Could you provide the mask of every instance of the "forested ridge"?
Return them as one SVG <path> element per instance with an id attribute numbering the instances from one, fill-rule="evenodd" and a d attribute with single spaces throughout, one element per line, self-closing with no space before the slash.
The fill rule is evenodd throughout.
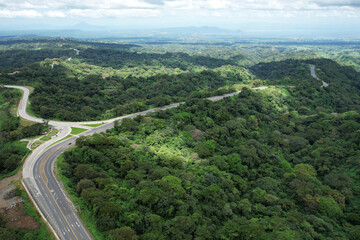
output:
<path id="1" fill-rule="evenodd" d="M 358 68 L 358 54 L 342 48 L 317 51 L 298 49 L 294 46 L 253 45 L 247 41 L 245 47 L 240 43 L 218 46 L 212 43 L 167 45 L 110 43 L 69 39 L 15 39 L 0 42 L 0 84 L 32 85 L 35 89 L 31 96 L 31 111 L 42 118 L 74 121 L 110 118 L 176 102 L 186 102 L 177 108 L 117 122 L 114 129 L 107 132 L 77 139 L 77 146 L 65 152 L 58 165 L 61 178 L 96 239 L 318 239 L 360 239 L 360 181 L 359 177 L 360 111 L 360 74 L 351 67 L 340 65 L 346 63 Z M 16 143 L 19 139 L 41 133 L 44 129 L 42 123 L 23 127 L 20 120 L 11 114 L 9 104 L 15 103 L 19 95 L 16 91 L 0 89 L 1 116 L 0 141 L 0 174 L 6 174 L 17 168 L 27 151 L 24 144 Z M 240 86 L 270 86 L 267 90 L 255 91 L 245 87 L 239 95 L 216 102 L 212 102 L 203 98 L 238 90 Z M 311 76 L 309 64 L 315 64 L 318 78 L 330 84 L 325 88 Z M 331 56 L 339 62 L 318 57 Z M 133 74 L 120 74 L 125 71 Z"/>
<path id="2" fill-rule="evenodd" d="M 65 50 L 61 49 L 43 49 L 41 50 L 18 50 L 0 51 L 0 71 L 3 71 L 5 73 L 14 71 L 14 69 L 20 68 L 34 64 L 36 62 L 42 61 L 47 58 L 57 58 L 65 56 L 71 56 L 75 55 L 74 51 L 69 49 Z"/>
<path id="3" fill-rule="evenodd" d="M 32 112 L 43 118 L 71 121 L 106 119 L 148 109 L 154 107 L 182 101 L 186 98 L 196 95 L 204 97 L 234 91 L 231 87 L 219 91 L 219 88 L 242 82 L 253 78 L 245 68 L 237 66 L 234 72 L 223 73 L 213 69 L 234 64 L 233 61 L 199 55 L 190 55 L 182 52 L 168 53 L 135 52 L 140 46 L 132 44 L 124 44 L 93 42 L 88 41 L 40 39 L 38 41 L 24 40 L 12 40 L 1 42 L 4 46 L 8 43 L 10 50 L 0 51 L 0 69 L 2 73 L 0 77 L 0 82 L 4 84 L 14 84 L 35 86 L 35 91 L 30 97 Z M 178 74 L 169 74 L 159 73 L 152 76 L 132 76 L 122 77 L 117 75 L 103 74 L 93 70 L 91 74 L 84 73 L 77 69 L 71 68 L 81 64 L 89 67 L 94 66 L 105 71 L 113 71 L 125 68 L 130 70 L 135 67 L 145 69 L 157 67 L 161 73 L 162 68 L 180 73 Z M 199 69 L 193 73 L 193 68 Z M 36 49 L 40 46 L 44 48 Z"/>
<path id="4" fill-rule="evenodd" d="M 158 75 L 146 78 L 142 77 L 132 77 L 122 78 L 117 76 L 109 77 L 105 79 L 98 75 L 88 75 L 83 78 L 71 77 L 67 77 L 67 69 L 61 65 L 50 69 L 39 65 L 35 65 L 30 68 L 24 69 L 16 76 L 7 76 L 3 78 L 4 83 L 11 84 L 19 82 L 26 85 L 34 81 L 38 83 L 35 88 L 35 90 L 31 95 L 31 107 L 34 112 L 45 119 L 52 119 L 56 118 L 61 120 L 72 121 L 89 120 L 105 118 L 110 118 L 144 110 L 152 106 L 163 106 L 171 103 L 183 101 L 187 97 L 195 95 L 205 97 L 224 93 L 224 91 L 217 91 L 218 88 L 228 85 L 241 82 L 245 79 L 247 80 L 252 77 L 247 75 L 239 75 L 225 76 L 210 70 L 206 70 L 196 73 L 187 73 L 175 75 Z"/>
<path id="5" fill-rule="evenodd" d="M 141 53 L 126 51 L 118 51 L 110 49 L 87 49 L 81 53 L 81 57 L 86 61 L 96 65 L 105 66 L 110 66 L 114 68 L 121 68 L 126 64 L 130 66 L 135 66 L 141 64 L 150 66 L 154 65 L 157 66 L 161 66 L 163 65 L 168 67 L 179 68 L 183 70 L 193 67 L 193 65 L 203 66 L 209 68 L 214 68 L 219 67 L 223 65 L 230 65 L 235 63 L 230 60 L 226 60 L 209 57 L 201 56 L 191 56 L 185 53 L 172 53 L 168 52 L 164 54 L 152 53 Z"/>
<path id="6" fill-rule="evenodd" d="M 334 61 L 327 59 L 297 60 L 290 60 L 261 63 L 255 65 L 250 68 L 253 73 L 258 77 L 265 80 L 263 84 L 270 85 L 280 85 L 297 86 L 296 99 L 298 103 L 297 107 L 301 107 L 309 105 L 313 108 L 320 107 L 325 111 L 332 112 L 330 111 L 342 112 L 352 110 L 360 111 L 360 73 L 350 67 L 341 66 Z M 316 67 L 316 73 L 319 78 L 329 84 L 327 88 L 320 89 L 321 81 L 317 81 L 311 76 L 308 64 L 314 64 Z"/>
<path id="7" fill-rule="evenodd" d="M 124 120 L 107 133 L 86 137 L 80 137 L 77 141 L 77 147 L 65 152 L 61 172 L 69 179 L 68 186 L 82 208 L 93 216 L 90 220 L 96 224 L 104 239 L 120 239 L 124 236 L 132 239 L 233 239 L 359 239 L 360 228 L 359 189 L 359 150 L 360 116 L 358 111 L 349 111 L 357 108 L 355 104 L 342 109 L 336 103 L 346 96 L 340 96 L 333 106 L 316 107 L 317 103 L 331 102 L 331 89 L 323 89 L 318 82 L 311 90 L 312 99 L 302 94 L 303 88 L 272 88 L 264 92 L 255 92 L 246 88 L 237 96 L 217 102 L 194 98 L 175 109 L 156 113 L 151 116 Z M 359 98 L 355 93 L 352 98 Z"/>

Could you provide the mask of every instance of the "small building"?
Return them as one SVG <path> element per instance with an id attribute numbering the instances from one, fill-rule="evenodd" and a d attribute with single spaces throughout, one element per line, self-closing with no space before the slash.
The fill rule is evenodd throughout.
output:
<path id="1" fill-rule="evenodd" d="M 22 71 L 14 71 L 14 72 L 7 74 L 10 75 L 14 75 L 20 73 Z"/>
<path id="2" fill-rule="evenodd" d="M 110 76 L 110 74 L 108 73 L 103 73 L 102 76 L 102 78 L 106 78 Z"/>

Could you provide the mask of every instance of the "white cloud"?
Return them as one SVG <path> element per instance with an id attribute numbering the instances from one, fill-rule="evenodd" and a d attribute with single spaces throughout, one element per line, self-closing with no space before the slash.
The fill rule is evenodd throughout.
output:
<path id="1" fill-rule="evenodd" d="M 224 9 L 231 6 L 231 2 L 230 1 L 222 0 L 208 0 L 210 1 L 206 1 L 209 7 L 209 8 L 214 9 Z"/>
<path id="2" fill-rule="evenodd" d="M 66 15 L 64 12 L 60 11 L 50 11 L 46 12 L 46 15 L 49 17 L 59 18 L 63 18 L 67 16 Z"/>
<path id="3" fill-rule="evenodd" d="M 159 15 L 159 11 L 150 9 L 72 9 L 68 11 L 68 15 L 73 16 L 77 16 L 91 18 L 114 18 L 135 17 L 154 17 Z"/>
<path id="4" fill-rule="evenodd" d="M 14 18 L 18 17 L 31 18 L 41 17 L 42 15 L 42 14 L 36 11 L 32 10 L 22 10 L 18 11 L 6 10 L 0 10 L 0 18 Z"/>
<path id="5" fill-rule="evenodd" d="M 257 16 L 300 17 L 303 15 L 314 14 L 314 16 L 330 16 L 335 13 L 345 17 L 360 17 L 360 0 L 0 0 L 0 17 L 39 17 L 44 16 L 57 18 L 60 17 L 77 17 L 100 18 L 144 17 L 171 16 L 184 17 L 202 15 L 200 16 L 233 17 L 248 17 L 253 12 L 257 12 Z"/>

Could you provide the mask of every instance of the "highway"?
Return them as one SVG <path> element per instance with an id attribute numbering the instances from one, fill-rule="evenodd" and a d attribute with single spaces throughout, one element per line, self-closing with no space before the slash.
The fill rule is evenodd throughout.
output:
<path id="1" fill-rule="evenodd" d="M 54 163 L 62 152 L 66 149 L 74 145 L 77 137 L 73 137 L 56 144 L 46 149 L 38 158 L 33 167 L 32 172 L 33 178 L 25 177 L 23 182 L 40 209 L 60 239 L 73 239 L 77 240 L 86 239 L 92 239 L 90 234 L 78 216 L 72 203 L 64 193 L 57 181 L 53 170 Z M 78 135 L 90 135 L 96 132 L 104 131 L 113 127 L 113 123 L 108 123 L 98 128 L 90 130 Z"/>
<path id="2" fill-rule="evenodd" d="M 32 152 L 26 160 L 23 169 L 23 184 L 27 192 L 35 204 L 38 210 L 42 216 L 47 222 L 58 239 L 73 240 L 93 239 L 88 230 L 79 217 L 73 204 L 68 198 L 63 189 L 57 180 L 54 173 L 54 165 L 60 154 L 69 148 L 75 145 L 75 140 L 80 136 L 91 135 L 95 133 L 103 132 L 114 127 L 114 120 L 121 120 L 125 118 L 133 118 L 140 115 L 145 115 L 152 112 L 173 108 L 178 106 L 183 103 L 176 103 L 169 105 L 152 109 L 137 113 L 103 121 L 79 122 L 71 122 L 49 121 L 50 124 L 59 129 L 59 133 L 51 140 L 42 144 Z M 43 122 L 43 119 L 28 115 L 26 109 L 28 98 L 30 93 L 28 88 L 20 86 L 6 85 L 4 87 L 21 89 L 24 93 L 17 111 L 18 116 L 31 121 L 38 122 Z M 56 142 L 71 133 L 71 127 L 79 127 L 89 129 L 87 131 L 57 143 Z M 207 98 L 212 101 L 217 101 L 227 97 L 241 93 L 240 92 L 228 94 Z M 82 126 L 85 124 L 96 124 L 99 123 L 105 123 L 96 128 Z M 268 87 L 253 88 L 256 89 L 264 89 Z"/>

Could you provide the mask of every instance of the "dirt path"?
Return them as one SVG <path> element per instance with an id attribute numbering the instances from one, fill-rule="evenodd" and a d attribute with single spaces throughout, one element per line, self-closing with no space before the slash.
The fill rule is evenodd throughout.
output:
<path id="1" fill-rule="evenodd" d="M 0 181 L 0 195 L 2 191 L 3 190 L 13 181 L 17 180 L 21 180 L 22 178 L 22 171 L 19 171 L 17 174 L 10 177 L 4 179 Z"/>
<path id="2" fill-rule="evenodd" d="M 9 199 L 6 199 L 4 198 L 6 194 L 15 188 L 16 183 L 20 183 L 20 182 L 22 178 L 22 171 L 19 171 L 16 175 L 6 178 L 0 181 L 0 208 L 5 208 L 14 203 L 19 200 L 18 199 L 17 197 Z"/>
<path id="3" fill-rule="evenodd" d="M 19 184 L 22 178 L 22 171 L 19 171 L 16 175 L 6 178 L 0 181 L 0 214 L 7 220 L 5 227 L 10 228 L 14 228 L 21 229 L 27 231 L 31 231 L 39 229 L 40 223 L 36 221 L 33 217 L 26 215 L 23 198 L 21 196 L 17 196 L 13 191 L 18 183 Z"/>

